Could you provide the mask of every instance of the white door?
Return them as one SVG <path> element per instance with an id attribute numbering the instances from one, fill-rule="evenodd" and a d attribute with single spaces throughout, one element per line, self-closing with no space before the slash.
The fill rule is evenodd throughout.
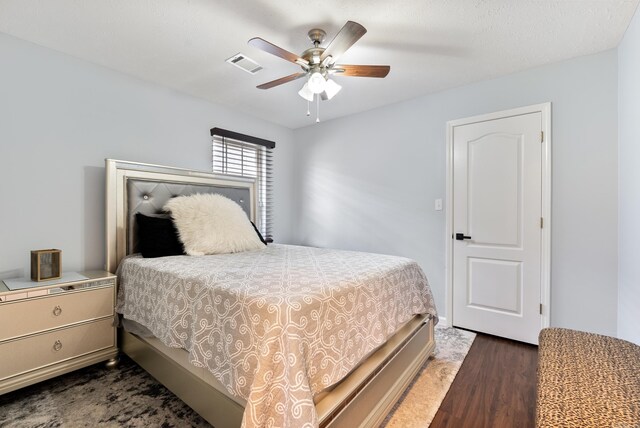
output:
<path id="1" fill-rule="evenodd" d="M 453 154 L 452 237 L 453 325 L 530 343 L 536 343 L 541 324 L 541 270 L 543 157 L 542 132 L 542 112 L 529 113 L 466 124 L 452 127 Z"/>

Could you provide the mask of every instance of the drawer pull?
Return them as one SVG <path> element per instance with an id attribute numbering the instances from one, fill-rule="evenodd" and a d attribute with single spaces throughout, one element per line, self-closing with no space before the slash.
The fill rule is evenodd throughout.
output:
<path id="1" fill-rule="evenodd" d="M 53 346 L 53 349 L 56 351 L 60 351 L 62 348 L 63 347 L 61 341 L 57 339 Z"/>
<path id="2" fill-rule="evenodd" d="M 53 310 L 53 314 L 54 316 L 58 316 L 61 315 L 62 311 L 62 308 L 58 305 L 56 305 Z"/>

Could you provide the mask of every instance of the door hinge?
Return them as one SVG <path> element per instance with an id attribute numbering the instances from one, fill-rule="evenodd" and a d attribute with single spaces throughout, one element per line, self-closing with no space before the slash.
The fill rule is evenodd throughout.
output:
<path id="1" fill-rule="evenodd" d="M 541 303 L 539 306 L 539 312 L 542 316 L 543 312 L 543 306 Z"/>
<path id="2" fill-rule="evenodd" d="M 542 229 L 544 225 L 543 223 L 543 219 L 541 216 L 540 221 L 540 228 Z"/>
<path id="3" fill-rule="evenodd" d="M 544 141 L 544 131 L 541 131 L 540 135 L 541 143 L 545 142 Z"/>

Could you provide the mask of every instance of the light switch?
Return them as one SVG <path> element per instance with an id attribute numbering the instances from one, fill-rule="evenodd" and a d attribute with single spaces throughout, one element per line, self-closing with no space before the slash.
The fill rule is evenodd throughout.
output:
<path id="1" fill-rule="evenodd" d="M 442 211 L 443 208 L 442 203 L 443 202 L 442 199 L 436 199 L 435 202 L 435 210 L 438 211 Z"/>

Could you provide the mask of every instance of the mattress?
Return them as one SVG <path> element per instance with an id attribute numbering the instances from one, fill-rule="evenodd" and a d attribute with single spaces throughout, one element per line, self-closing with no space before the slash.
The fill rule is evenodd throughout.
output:
<path id="1" fill-rule="evenodd" d="M 166 346 L 186 350 L 193 365 L 207 369 L 231 395 L 247 401 L 242 426 L 318 426 L 313 397 L 338 382 L 415 315 L 427 314 L 437 319 L 433 298 L 424 273 L 415 261 L 404 258 L 366 253 L 272 244 L 261 250 L 232 254 L 193 257 L 181 256 L 146 259 L 134 256 L 123 260 L 119 268 L 119 286 L 117 311 L 127 318 L 143 325 Z"/>

